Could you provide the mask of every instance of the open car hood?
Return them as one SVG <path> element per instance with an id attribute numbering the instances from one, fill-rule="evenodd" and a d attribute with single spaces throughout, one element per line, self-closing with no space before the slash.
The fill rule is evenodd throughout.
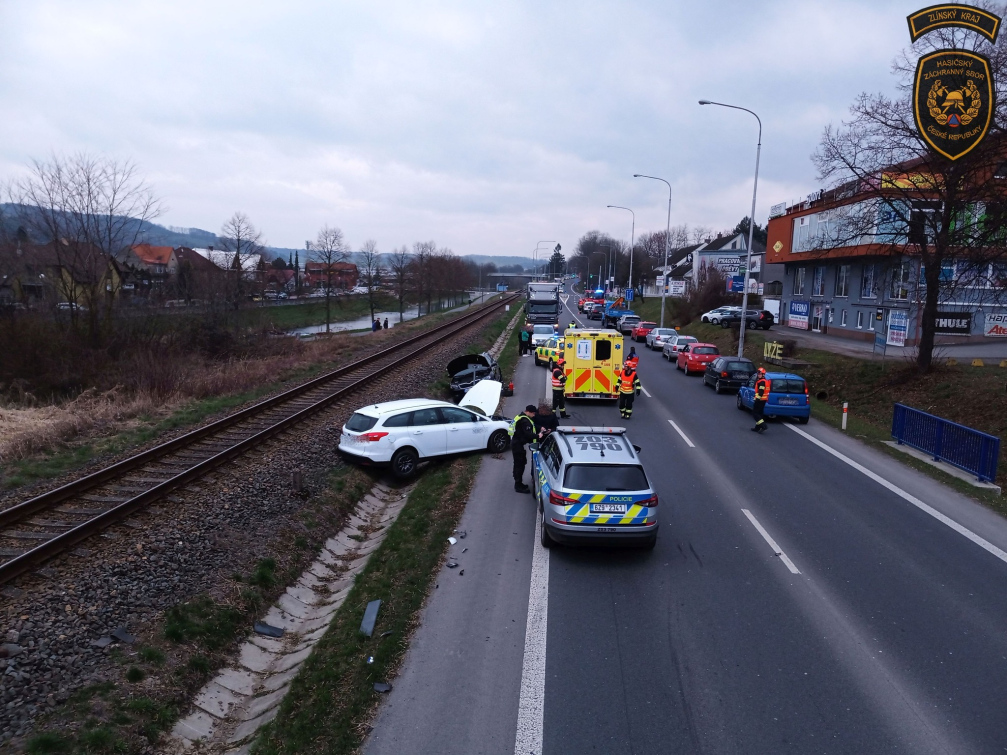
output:
<path id="1" fill-rule="evenodd" d="M 492 417 L 499 403 L 503 387 L 499 381 L 483 379 L 468 390 L 459 402 L 460 407 L 470 410 L 488 417 Z"/>
<path id="2" fill-rule="evenodd" d="M 453 377 L 459 373 L 473 366 L 480 366 L 488 368 L 492 367 L 493 359 L 484 353 L 479 354 L 469 354 L 457 357 L 449 362 L 446 368 L 449 375 Z"/>

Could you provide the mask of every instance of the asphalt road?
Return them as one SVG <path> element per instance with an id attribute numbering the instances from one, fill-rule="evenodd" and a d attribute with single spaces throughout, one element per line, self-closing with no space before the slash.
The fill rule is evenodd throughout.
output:
<path id="1" fill-rule="evenodd" d="M 401 673 L 366 746 L 367 753 L 511 753 L 589 753 L 990 753 L 1007 751 L 1007 600 L 1007 522 L 966 498 L 822 425 L 774 422 L 764 436 L 749 432 L 751 416 L 736 409 L 733 396 L 718 395 L 638 345 L 644 390 L 627 427 L 662 503 L 658 546 L 651 552 L 538 547 L 532 499 L 512 492 L 509 460 L 486 459 L 461 525 L 468 535 L 453 551 L 466 573 L 444 569 Z M 522 359 L 509 413 L 545 392 L 545 371 Z M 614 405 L 584 403 L 571 407 L 575 423 L 623 424 Z"/>

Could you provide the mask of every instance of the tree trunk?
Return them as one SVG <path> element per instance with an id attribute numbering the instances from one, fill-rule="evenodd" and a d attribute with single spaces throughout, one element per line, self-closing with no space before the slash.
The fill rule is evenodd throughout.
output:
<path id="1" fill-rule="evenodd" d="M 924 277 L 926 284 L 926 294 L 920 323 L 921 331 L 918 348 L 917 365 L 920 372 L 928 372 L 932 365 L 936 320 L 938 310 L 940 293 L 940 255 L 934 255 L 929 265 L 924 265 Z"/>

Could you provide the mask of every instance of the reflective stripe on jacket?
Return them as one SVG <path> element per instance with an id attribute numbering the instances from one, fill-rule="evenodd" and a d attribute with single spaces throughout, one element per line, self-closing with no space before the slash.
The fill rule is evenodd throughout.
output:
<path id="1" fill-rule="evenodd" d="M 617 373 L 617 377 L 619 381 L 619 389 L 621 393 L 632 393 L 638 390 L 642 387 L 637 373 L 633 370 L 622 370 Z"/>
<path id="2" fill-rule="evenodd" d="M 561 368 L 555 368 L 552 373 L 552 390 L 563 390 L 566 380 L 566 376 Z"/>

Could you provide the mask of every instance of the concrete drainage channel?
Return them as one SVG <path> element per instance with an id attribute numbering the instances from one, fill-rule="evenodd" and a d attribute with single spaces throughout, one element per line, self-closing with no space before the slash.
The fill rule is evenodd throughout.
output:
<path id="1" fill-rule="evenodd" d="M 406 503 L 413 486 L 393 490 L 379 482 L 357 506 L 344 529 L 326 542 L 318 558 L 266 614 L 257 630 L 241 647 L 237 665 L 223 670 L 200 690 L 189 715 L 178 721 L 171 732 L 172 750 L 189 749 L 196 745 L 215 752 L 246 753 L 258 729 L 273 719 L 295 676 L 352 588 L 355 575 L 362 571 Z M 281 638 L 266 636 L 279 633 L 283 630 Z"/>

